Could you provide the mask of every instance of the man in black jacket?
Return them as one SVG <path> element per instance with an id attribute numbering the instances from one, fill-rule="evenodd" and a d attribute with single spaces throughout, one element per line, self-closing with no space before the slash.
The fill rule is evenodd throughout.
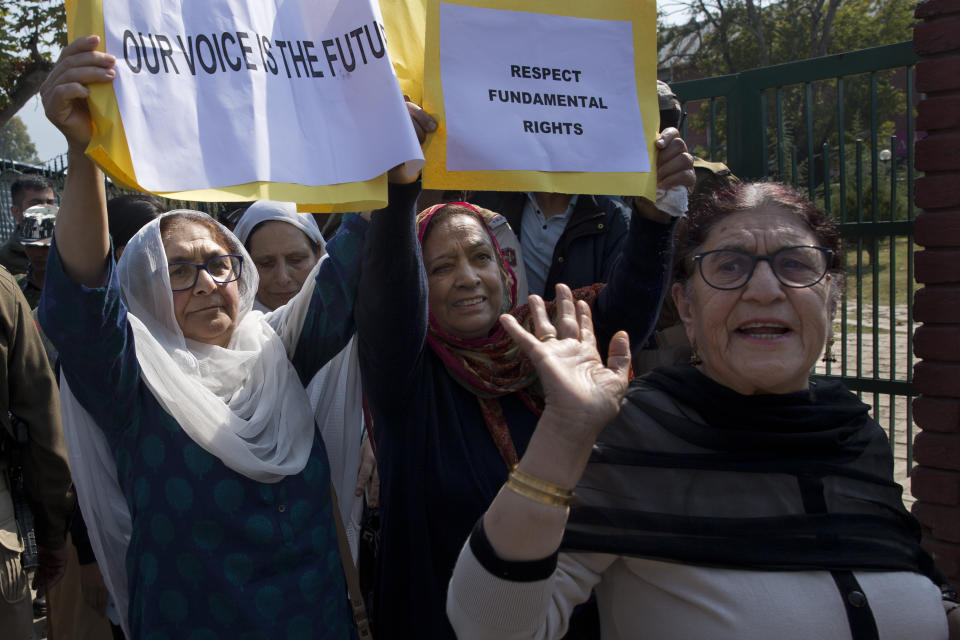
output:
<path id="1" fill-rule="evenodd" d="M 473 203 L 499 213 L 504 216 L 520 239 L 530 294 L 539 294 L 548 300 L 553 298 L 556 283 L 565 283 L 573 289 L 607 281 L 629 228 L 631 211 L 629 206 L 617 197 L 549 193 L 479 192 L 470 197 Z"/>

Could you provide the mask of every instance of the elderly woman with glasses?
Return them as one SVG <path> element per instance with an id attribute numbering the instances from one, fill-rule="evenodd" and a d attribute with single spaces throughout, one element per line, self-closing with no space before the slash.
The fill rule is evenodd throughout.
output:
<path id="1" fill-rule="evenodd" d="M 605 369 L 593 345 L 589 308 L 565 295 L 552 322 L 537 301 L 531 333 L 506 316 L 502 322 L 537 366 L 547 403 L 525 453 L 463 547 L 449 587 L 447 612 L 459 638 L 558 638 L 564 634 L 570 610 L 596 589 L 603 639 L 681 638 L 805 640 L 811 638 L 949 638 L 943 596 L 955 597 L 921 545 L 919 525 L 904 508 L 887 437 L 858 399 L 836 382 L 812 381 L 809 375 L 829 338 L 843 276 L 838 228 L 798 192 L 779 184 L 747 183 L 716 194 L 677 226 L 672 294 L 697 357 L 691 364 L 657 369 L 627 386 L 629 349 L 625 335 L 613 336 Z M 959 619 L 950 621 L 949 637 L 958 638 Z"/>
<path id="2" fill-rule="evenodd" d="M 91 137 L 86 85 L 113 81 L 113 57 L 95 50 L 98 39 L 92 36 L 70 43 L 41 89 L 46 114 L 67 138 L 69 166 L 41 310 L 41 322 L 62 356 L 64 424 L 73 471 L 95 551 L 130 638 L 172 639 L 259 638 L 354 638 L 356 633 L 347 599 L 331 502 L 329 465 L 304 385 L 352 337 L 352 309 L 359 276 L 359 256 L 368 222 L 349 214 L 311 275 L 315 285 L 303 288 L 280 310 L 268 315 L 252 309 L 259 277 L 246 250 L 234 235 L 203 213 L 172 211 L 147 224 L 130 240 L 118 264 L 113 261 L 108 238 L 103 174 L 83 153 Z M 406 211 L 413 199 L 395 204 Z"/>

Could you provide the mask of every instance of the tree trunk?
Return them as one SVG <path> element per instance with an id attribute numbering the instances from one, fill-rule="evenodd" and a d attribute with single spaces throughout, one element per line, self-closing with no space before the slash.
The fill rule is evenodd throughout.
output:
<path id="1" fill-rule="evenodd" d="M 14 88 L 8 95 L 9 100 L 5 106 L 0 109 L 0 127 L 4 126 L 38 91 L 53 65 L 49 62 L 41 60 L 31 60 L 15 82 Z"/>
<path id="2" fill-rule="evenodd" d="M 762 21 L 759 8 L 755 5 L 754 0 L 746 0 L 746 7 L 748 18 L 748 27 L 758 43 L 759 65 L 763 67 L 770 66 L 770 56 L 763 29 Z"/>
<path id="3" fill-rule="evenodd" d="M 830 0 L 826 16 L 824 20 L 821 37 L 817 53 L 817 57 L 825 56 L 829 50 L 832 38 L 833 22 L 841 0 Z"/>

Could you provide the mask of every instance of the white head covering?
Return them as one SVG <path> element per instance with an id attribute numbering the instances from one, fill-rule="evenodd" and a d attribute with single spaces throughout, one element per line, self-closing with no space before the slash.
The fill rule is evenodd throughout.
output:
<path id="1" fill-rule="evenodd" d="M 325 242 L 318 225 L 311 214 L 298 212 L 295 203 L 266 200 L 259 200 L 250 206 L 244 213 L 234 229 L 234 233 L 243 245 L 247 244 L 250 234 L 260 223 L 270 221 L 279 221 L 286 222 L 300 229 L 313 242 L 325 249 Z"/>
<path id="2" fill-rule="evenodd" d="M 237 326 L 226 349 L 185 339 L 174 316 L 166 257 L 160 235 L 160 221 L 172 215 L 214 222 L 203 214 L 179 211 L 168 214 L 145 226 L 128 244 L 117 268 L 121 288 L 135 336 L 137 355 L 145 382 L 161 405 L 198 444 L 234 470 L 259 482 L 275 482 L 301 471 L 308 460 L 313 435 L 310 406 L 281 338 L 259 312 L 251 312 L 258 284 L 258 274 L 242 244 L 221 225 L 217 225 L 231 246 L 226 250 L 243 256 L 244 264 L 238 284 L 240 301 Z"/>
<path id="3" fill-rule="evenodd" d="M 362 389 L 356 340 L 352 338 L 347 346 L 321 369 L 308 384 L 306 389 L 328 456 L 332 482 L 337 495 L 342 519 L 353 556 L 356 561 L 362 506 L 362 501 L 355 500 L 354 491 L 357 481 L 363 432 Z M 240 242 L 246 245 L 253 230 L 261 223 L 271 221 L 286 222 L 303 231 L 311 241 L 325 247 L 324 240 L 312 214 L 297 212 L 295 203 L 260 200 L 251 205 L 243 214 L 234 231 Z M 255 300 L 254 309 L 270 314 L 270 309 Z M 304 288 L 312 288 L 313 278 L 305 280 Z"/>
<path id="4" fill-rule="evenodd" d="M 313 436 L 313 409 L 289 359 L 298 339 L 312 290 L 307 286 L 278 312 L 267 317 L 252 308 L 259 275 L 242 244 L 224 227 L 198 211 L 173 211 L 147 224 L 130 240 L 117 267 L 122 296 L 134 334 L 136 353 L 143 380 L 161 405 L 194 441 L 233 470 L 259 482 L 275 482 L 301 471 L 309 458 Z M 175 215 L 216 225 L 230 252 L 243 256 L 237 325 L 227 349 L 185 339 L 175 318 L 167 262 L 161 238 L 161 221 Z M 126 627 L 127 591 L 124 561 L 131 531 L 130 514 L 117 480 L 113 456 L 102 432 L 71 393 L 65 377 L 61 376 L 63 423 L 74 478 L 93 547 L 109 588 Z"/>

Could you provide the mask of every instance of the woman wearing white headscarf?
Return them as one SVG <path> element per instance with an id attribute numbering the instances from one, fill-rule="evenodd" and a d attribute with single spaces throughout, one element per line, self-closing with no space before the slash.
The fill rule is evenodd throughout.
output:
<path id="1" fill-rule="evenodd" d="M 249 253 L 260 277 L 253 309 L 268 313 L 287 304 L 310 280 L 309 276 L 325 252 L 325 241 L 312 214 L 297 212 L 295 203 L 260 200 L 247 208 L 233 231 Z M 355 563 L 357 559 L 358 535 L 362 510 L 362 501 L 354 499 L 363 433 L 362 388 L 355 340 L 351 339 L 347 346 L 320 369 L 307 386 L 307 393 L 327 452 L 333 484 L 348 543 Z"/>
<path id="2" fill-rule="evenodd" d="M 118 266 L 110 255 L 102 172 L 84 155 L 92 130 L 86 103 L 87 84 L 113 80 L 114 57 L 94 50 L 100 40 L 92 35 L 69 44 L 41 90 L 47 116 L 67 137 L 69 166 L 40 315 L 48 335 L 60 351 L 64 385 L 63 412 L 72 468 L 90 527 L 93 546 L 130 638 L 355 638 L 342 572 L 330 502 L 328 464 L 303 384 L 345 345 L 353 331 L 352 314 L 365 221 L 348 215 L 328 249 L 329 257 L 317 265 L 316 286 L 302 290 L 281 312 L 267 316 L 251 309 L 259 281 L 246 250 L 232 234 L 207 216 L 194 212 L 171 212 L 144 227 L 128 245 Z M 412 206 L 413 190 L 400 188 L 391 200 L 404 210 Z"/>
<path id="3" fill-rule="evenodd" d="M 255 298 L 254 309 L 267 313 L 287 303 L 301 288 L 312 268 L 325 253 L 325 242 L 319 227 L 311 214 L 298 212 L 295 203 L 266 200 L 258 200 L 246 209 L 234 229 L 234 233 L 251 255 L 260 276 L 260 284 Z"/>

